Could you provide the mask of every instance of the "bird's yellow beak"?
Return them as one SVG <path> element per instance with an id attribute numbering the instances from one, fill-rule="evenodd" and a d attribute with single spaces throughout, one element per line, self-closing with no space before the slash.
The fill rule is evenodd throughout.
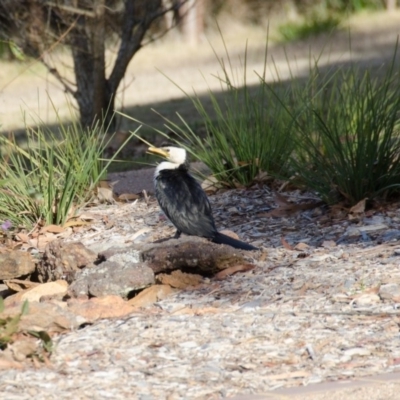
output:
<path id="1" fill-rule="evenodd" d="M 169 157 L 168 156 L 168 152 L 160 148 L 153 147 L 149 147 L 147 152 L 150 153 L 159 155 L 165 158 Z"/>

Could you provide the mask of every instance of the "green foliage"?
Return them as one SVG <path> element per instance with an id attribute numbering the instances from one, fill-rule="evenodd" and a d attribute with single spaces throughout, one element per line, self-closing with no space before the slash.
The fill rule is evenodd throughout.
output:
<path id="1" fill-rule="evenodd" d="M 363 199 L 392 194 L 400 190 L 400 133 L 399 129 L 400 103 L 400 75 L 394 71 L 394 63 L 378 78 L 373 78 L 368 71 L 364 72 L 355 66 L 337 71 L 329 84 L 316 66 L 313 72 L 313 83 L 298 99 L 298 104 L 302 105 L 303 109 L 292 115 L 296 122 L 298 133 L 298 150 L 294 162 L 298 177 L 309 188 L 318 192 L 322 199 L 331 204 L 344 199 L 350 206 Z"/>
<path id="2" fill-rule="evenodd" d="M 45 331 L 21 331 L 19 324 L 22 316 L 28 314 L 29 310 L 29 304 L 27 300 L 23 304 L 21 308 L 21 312 L 15 315 L 16 316 L 11 316 L 0 318 L 0 350 L 6 349 L 8 345 L 13 343 L 16 339 L 16 336 L 18 333 L 27 334 L 41 340 L 42 349 L 47 353 L 50 354 L 52 353 L 54 346 L 53 342 L 49 334 Z M 2 297 L 0 297 L 0 314 L 5 310 L 4 301 Z M 37 356 L 41 361 L 43 353 L 39 351 L 29 355 L 31 356 Z"/>
<path id="3" fill-rule="evenodd" d="M 366 10 L 376 10 L 384 8 L 384 2 L 381 0 L 326 0 L 322 2 L 325 9 L 335 12 L 342 12 L 340 13 L 349 12 L 353 13 L 360 12 Z"/>
<path id="4" fill-rule="evenodd" d="M 281 36 L 284 41 L 290 41 L 304 39 L 310 36 L 314 36 L 323 33 L 332 31 L 338 27 L 342 19 L 337 15 L 328 15 L 322 18 L 317 15 L 314 15 L 308 18 L 303 22 L 289 22 L 280 26 L 278 30 Z"/>
<path id="5" fill-rule="evenodd" d="M 397 46 L 390 67 L 375 72 L 375 76 L 353 64 L 321 71 L 318 58 L 310 61 L 309 75 L 305 78 L 293 77 L 288 83 L 278 80 L 271 83 L 265 80 L 266 61 L 259 85 L 254 88 L 247 84 L 246 71 L 246 53 L 244 58 L 243 79 L 236 79 L 227 51 L 229 72 L 222 59 L 218 58 L 222 69 L 221 94 L 209 90 L 209 99 L 213 111 L 209 112 L 200 95 L 189 96 L 204 122 L 206 129 L 205 135 L 197 135 L 181 117 L 179 124 L 165 118 L 167 129 L 176 133 L 175 141 L 208 166 L 219 181 L 227 187 L 248 186 L 264 172 L 273 177 L 288 178 L 301 187 L 317 192 L 322 199 L 330 205 L 343 200 L 349 207 L 364 199 L 383 198 L 400 193 L 400 76 L 397 66 Z"/>
<path id="6" fill-rule="evenodd" d="M 0 165 L 0 222 L 9 220 L 15 226 L 22 226 L 28 228 L 39 221 L 49 224 L 64 224 L 68 218 L 74 216 L 76 210 L 86 204 L 91 198 L 98 182 L 105 177 L 107 169 L 118 153 L 130 138 L 130 136 L 110 160 L 103 160 L 102 155 L 112 138 L 108 138 L 99 125 L 85 132 L 78 125 L 66 126 L 60 123 L 58 135 L 43 127 L 34 130 L 27 128 L 27 143 L 25 147 L 17 143 L 13 137 L 0 136 L 0 143 L 3 155 Z"/>
<path id="7" fill-rule="evenodd" d="M 304 39 L 310 36 L 314 36 L 325 32 L 329 33 L 338 28 L 341 22 L 350 14 L 359 12 L 365 10 L 374 10 L 383 8 L 383 2 L 380 0 L 353 0 L 349 1 L 339 0 L 326 0 L 317 2 L 304 2 L 299 4 L 299 12 L 300 16 L 297 21 L 290 21 L 283 24 L 277 29 L 283 41 L 290 41 Z"/>
<path id="8" fill-rule="evenodd" d="M 54 348 L 54 344 L 49 334 L 45 331 L 28 331 L 27 333 L 34 337 L 35 337 L 41 340 L 42 346 L 46 353 L 52 353 Z"/>
<path id="9" fill-rule="evenodd" d="M 29 306 L 27 301 L 25 301 L 22 306 L 21 312 L 14 316 L 10 316 L 2 318 L 0 318 L 0 350 L 4 350 L 7 346 L 9 344 L 13 342 L 13 335 L 17 333 L 19 328 L 19 323 L 22 316 L 28 313 Z M 4 311 L 5 307 L 4 306 L 4 301 L 2 297 L 0 297 L 0 315 Z"/>
<path id="10" fill-rule="evenodd" d="M 235 73 L 227 50 L 225 50 L 230 70 L 226 67 L 222 58 L 217 57 L 222 69 L 222 75 L 219 79 L 221 84 L 221 93 L 216 94 L 210 89 L 208 93 L 209 99 L 212 105 L 212 112 L 208 111 L 200 97 L 196 95 L 192 96 L 185 93 L 192 102 L 204 122 L 206 130 L 205 136 L 199 136 L 180 116 L 181 124 L 174 123 L 165 118 L 167 129 L 175 133 L 178 138 L 176 142 L 183 147 L 196 158 L 204 162 L 221 183 L 228 187 L 248 186 L 254 182 L 261 174 L 276 177 L 288 177 L 290 156 L 293 150 L 293 145 L 290 114 L 275 100 L 275 96 L 266 85 L 256 85 L 255 89 L 247 84 L 246 53 L 244 59 L 242 80 Z"/>

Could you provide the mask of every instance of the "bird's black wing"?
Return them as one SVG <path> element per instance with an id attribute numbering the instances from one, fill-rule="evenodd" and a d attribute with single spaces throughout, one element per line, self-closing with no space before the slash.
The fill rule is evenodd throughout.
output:
<path id="1" fill-rule="evenodd" d="M 212 215 L 212 211 L 207 196 L 197 181 L 184 170 L 177 169 L 173 170 L 161 170 L 156 178 L 155 187 L 156 196 L 161 208 L 177 229 L 183 233 L 190 235 L 194 235 L 209 238 L 213 238 L 217 232 Z"/>

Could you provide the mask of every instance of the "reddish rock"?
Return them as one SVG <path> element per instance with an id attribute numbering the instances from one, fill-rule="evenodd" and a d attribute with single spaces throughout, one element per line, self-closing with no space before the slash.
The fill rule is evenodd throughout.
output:
<path id="1" fill-rule="evenodd" d="M 35 262 L 30 253 L 18 250 L 16 250 L 8 253 L 0 254 L 0 280 L 6 280 L 28 275 L 34 272 L 36 268 Z"/>
<path id="2" fill-rule="evenodd" d="M 49 243 L 45 249 L 42 261 L 38 266 L 38 275 L 40 282 L 44 282 L 53 281 L 61 279 L 66 280 L 69 284 L 74 280 L 76 273 L 85 267 L 93 266 L 93 262 L 97 259 L 97 254 L 86 248 L 81 242 L 65 243 L 57 240 Z"/>

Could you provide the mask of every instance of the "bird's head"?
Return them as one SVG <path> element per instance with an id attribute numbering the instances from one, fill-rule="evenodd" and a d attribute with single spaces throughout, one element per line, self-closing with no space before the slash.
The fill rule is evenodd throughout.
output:
<path id="1" fill-rule="evenodd" d="M 155 154 L 159 155 L 163 157 L 169 162 L 178 166 L 186 163 L 186 151 L 185 149 L 172 146 L 167 146 L 165 147 L 158 148 L 154 147 L 150 147 L 148 150 L 149 153 Z"/>

